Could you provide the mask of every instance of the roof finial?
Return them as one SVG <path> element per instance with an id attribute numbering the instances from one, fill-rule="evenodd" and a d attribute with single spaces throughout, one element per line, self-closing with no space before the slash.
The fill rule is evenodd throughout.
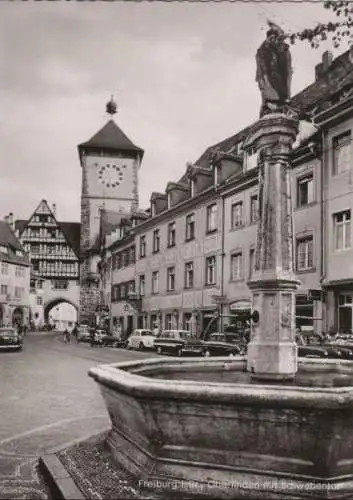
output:
<path id="1" fill-rule="evenodd" d="M 113 95 L 111 95 L 111 99 L 110 100 L 106 105 L 106 112 L 110 115 L 112 116 L 117 113 L 117 105 L 114 99 Z"/>

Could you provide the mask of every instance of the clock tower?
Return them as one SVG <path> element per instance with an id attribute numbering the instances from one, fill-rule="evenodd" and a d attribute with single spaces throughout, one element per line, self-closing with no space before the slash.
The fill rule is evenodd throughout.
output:
<path id="1" fill-rule="evenodd" d="M 82 172 L 81 204 L 80 275 L 80 322 L 94 323 L 99 300 L 99 295 L 97 265 L 99 260 L 106 228 L 117 226 L 122 218 L 128 216 L 138 208 L 138 171 L 144 152 L 141 148 L 134 145 L 118 126 L 112 118 L 117 110 L 117 106 L 112 97 L 106 108 L 109 118 L 108 122 L 89 140 L 79 145 L 78 149 Z"/>

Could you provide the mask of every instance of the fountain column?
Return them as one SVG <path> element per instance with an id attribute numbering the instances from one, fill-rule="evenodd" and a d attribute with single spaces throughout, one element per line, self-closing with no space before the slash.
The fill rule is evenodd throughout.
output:
<path id="1" fill-rule="evenodd" d="M 297 347 L 295 341 L 295 292 L 301 283 L 295 279 L 293 249 L 293 221 L 290 174 L 290 153 L 298 131 L 299 120 L 294 113 L 273 112 L 264 116 L 252 127 L 244 148 L 255 146 L 259 149 L 259 190 L 258 194 L 259 212 L 255 261 L 255 271 L 248 285 L 252 293 L 252 303 L 253 317 L 251 339 L 248 348 L 247 368 L 254 378 L 272 380 L 292 379 L 297 371 Z"/>

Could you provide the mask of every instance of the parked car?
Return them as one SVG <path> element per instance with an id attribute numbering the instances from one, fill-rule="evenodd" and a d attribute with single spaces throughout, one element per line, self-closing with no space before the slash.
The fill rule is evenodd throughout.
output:
<path id="1" fill-rule="evenodd" d="M 94 333 L 94 341 L 96 345 L 103 346 L 103 339 L 106 334 L 105 330 L 101 329 L 96 329 Z"/>
<path id="2" fill-rule="evenodd" d="M 334 343 L 331 345 L 338 349 L 341 353 L 341 358 L 344 359 L 353 359 L 353 345 L 348 345 L 342 344 Z"/>
<path id="3" fill-rule="evenodd" d="M 314 358 L 328 358 L 329 354 L 325 346 L 311 345 L 298 345 L 298 355 L 299 357 Z"/>
<path id="4" fill-rule="evenodd" d="M 147 329 L 137 329 L 128 337 L 126 347 L 129 349 L 133 348 L 140 349 L 153 349 L 154 347 L 155 336 L 151 330 Z"/>
<path id="5" fill-rule="evenodd" d="M 88 326 L 84 325 L 79 325 L 77 333 L 77 342 L 90 342 L 90 330 Z"/>
<path id="6" fill-rule="evenodd" d="M 21 351 L 23 346 L 23 339 L 21 335 L 17 331 L 15 328 L 5 327 L 7 328 L 0 328 L 0 350 L 14 350 Z"/>
<path id="7" fill-rule="evenodd" d="M 203 351 L 203 347 L 202 342 L 186 330 L 165 330 L 155 339 L 154 344 L 156 350 L 158 354 L 173 354 L 181 357 L 183 354 L 202 355 Z"/>
<path id="8" fill-rule="evenodd" d="M 123 348 L 126 347 L 126 340 L 124 340 L 120 337 L 119 337 L 112 335 L 105 334 L 102 339 L 103 341 L 103 345 L 106 346 L 119 348 Z"/>
<path id="9" fill-rule="evenodd" d="M 204 350 L 203 351 L 203 356 L 228 356 L 241 355 L 245 353 L 244 347 L 239 340 L 239 336 L 235 334 L 227 333 L 217 333 L 217 332 L 210 335 L 207 341 L 202 342 Z"/>

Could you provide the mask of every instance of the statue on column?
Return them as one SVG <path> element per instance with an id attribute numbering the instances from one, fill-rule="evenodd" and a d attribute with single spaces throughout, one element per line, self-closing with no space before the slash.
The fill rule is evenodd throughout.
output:
<path id="1" fill-rule="evenodd" d="M 266 39 L 259 48 L 256 54 L 256 63 L 257 67 L 256 74 L 256 80 L 259 86 L 262 97 L 262 104 L 260 114 L 260 118 L 266 114 L 277 111 L 279 112 L 287 108 L 289 103 L 292 72 L 291 56 L 289 46 L 285 41 L 285 33 L 281 28 L 268 20 L 269 28 L 266 34 Z"/>

